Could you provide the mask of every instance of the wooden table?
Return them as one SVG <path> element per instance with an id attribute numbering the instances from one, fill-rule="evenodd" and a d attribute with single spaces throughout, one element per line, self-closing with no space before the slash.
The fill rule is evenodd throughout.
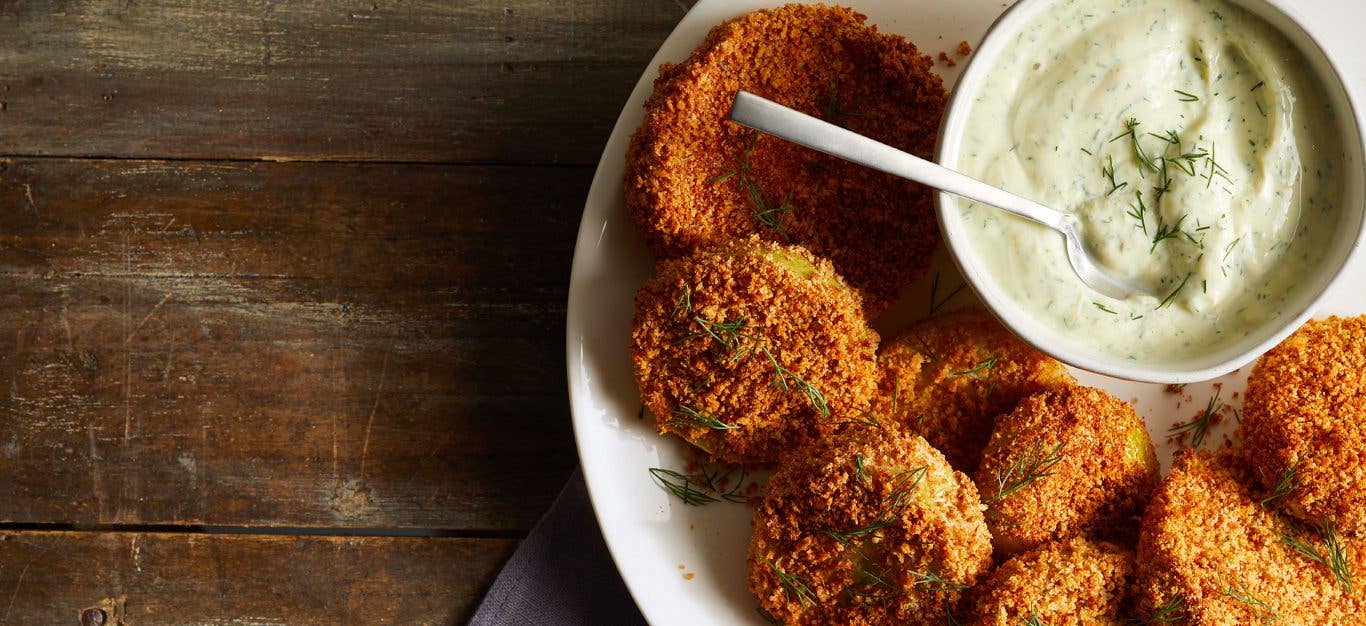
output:
<path id="1" fill-rule="evenodd" d="M 566 400 L 562 329 L 573 239 L 596 160 L 630 88 L 691 0 L 315 1 L 14 1 L 0 2 L 0 559 L 0 624 L 451 624 L 465 621 L 499 567 L 554 497 L 576 464 Z"/>

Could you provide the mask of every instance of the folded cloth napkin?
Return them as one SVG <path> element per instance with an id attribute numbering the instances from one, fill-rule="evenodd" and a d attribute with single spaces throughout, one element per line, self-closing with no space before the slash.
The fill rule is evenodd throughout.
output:
<path id="1" fill-rule="evenodd" d="M 499 574 L 470 622 L 471 626 L 516 626 L 600 624 L 628 626 L 646 624 L 626 589 L 608 552 L 589 502 L 587 490 L 581 471 L 577 469 L 549 510 L 521 544 Z"/>

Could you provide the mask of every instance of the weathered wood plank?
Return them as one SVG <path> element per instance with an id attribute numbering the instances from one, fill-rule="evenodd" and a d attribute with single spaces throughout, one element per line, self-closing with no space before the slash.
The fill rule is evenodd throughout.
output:
<path id="1" fill-rule="evenodd" d="M 104 156 L 482 162 L 595 163 L 623 101 L 648 60 L 693 0 L 655 0 L 627 3 L 604 0 L 392 1 L 283 3 L 233 0 L 130 2 L 0 2 L 0 119 L 6 155 Z"/>
<path id="2" fill-rule="evenodd" d="M 227 624 L 261 626 L 280 624 L 458 624 L 469 617 L 498 568 L 515 547 L 515 541 L 495 539 L 352 537 L 311 537 L 72 532 L 0 532 L 0 624 L 104 624 L 110 626 L 141 624 Z"/>
<path id="3" fill-rule="evenodd" d="M 9 160 L 0 174 L 0 476 L 0 521 L 36 522 L 526 529 L 548 505 L 575 464 L 563 379 L 563 315 L 573 236 L 589 171 L 571 168 L 113 161 Z"/>

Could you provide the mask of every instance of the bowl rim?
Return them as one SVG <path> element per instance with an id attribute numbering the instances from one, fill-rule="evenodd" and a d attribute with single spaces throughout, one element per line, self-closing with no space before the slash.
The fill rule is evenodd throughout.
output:
<path id="1" fill-rule="evenodd" d="M 1361 208 L 1351 243 L 1337 266 L 1318 270 L 1330 275 L 1318 292 L 1307 300 L 1298 314 L 1290 318 L 1278 317 L 1264 323 L 1264 328 L 1278 323 L 1281 327 L 1257 344 L 1220 362 L 1205 367 L 1185 369 L 1168 364 L 1142 364 L 1116 357 L 1109 359 L 1069 351 L 1068 345 L 1048 341 L 1049 337 L 1035 332 L 1026 322 L 1034 319 L 973 267 L 969 259 L 975 256 L 966 242 L 957 212 L 958 196 L 938 190 L 935 195 L 936 217 L 951 260 L 993 316 L 1012 332 L 1045 353 L 1069 365 L 1095 373 L 1138 382 L 1179 384 L 1211 380 L 1243 367 L 1279 343 L 1306 322 L 1320 306 L 1325 296 L 1338 286 L 1346 269 L 1360 256 L 1366 227 L 1366 208 Z M 1046 6 L 1063 0 L 1017 0 L 990 25 L 959 78 L 949 98 L 936 141 L 935 161 L 946 166 L 951 155 L 956 161 L 963 134 L 951 139 L 950 130 L 964 128 L 973 103 L 993 67 L 994 54 L 989 57 L 979 53 L 997 47 Z M 1291 24 L 1300 33 L 1287 33 L 1283 27 L 1271 23 L 1306 56 L 1316 53 L 1323 60 L 1326 72 L 1316 72 L 1329 90 L 1338 90 L 1347 109 L 1341 119 L 1352 125 L 1355 132 L 1341 132 L 1345 151 L 1366 158 L 1366 122 L 1338 63 L 1309 28 L 1294 13 L 1286 0 L 1225 0 L 1264 19 L 1262 13 L 1246 5 L 1259 3 Z M 1362 181 L 1361 197 L 1366 199 L 1366 178 L 1357 178 Z"/>

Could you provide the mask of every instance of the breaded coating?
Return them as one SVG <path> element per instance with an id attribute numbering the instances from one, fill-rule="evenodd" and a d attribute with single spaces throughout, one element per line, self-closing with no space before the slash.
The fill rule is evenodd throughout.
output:
<path id="1" fill-rule="evenodd" d="M 968 595 L 975 603 L 969 623 L 979 626 L 1020 626 L 1033 617 L 1039 623 L 1055 626 L 1118 625 L 1125 623 L 1120 608 L 1135 569 L 1133 552 L 1108 542 L 1074 537 L 1066 540 L 1050 543 L 1010 559 L 995 570 L 984 584 L 971 590 Z"/>
<path id="2" fill-rule="evenodd" d="M 662 65 L 640 127 L 628 147 L 625 189 L 627 209 L 653 251 L 662 257 L 680 256 L 694 249 L 757 233 L 771 241 L 800 244 L 832 262 L 852 285 L 864 292 L 869 313 L 882 312 L 902 288 L 924 274 L 939 238 L 929 188 L 767 136 L 762 136 L 726 120 L 736 91 L 746 90 L 930 159 L 946 97 L 941 80 L 931 72 L 932 62 L 902 37 L 879 33 L 862 15 L 844 7 L 793 5 L 757 11 L 715 26 L 702 44 L 680 63 Z"/>
<path id="3" fill-rule="evenodd" d="M 880 348 L 878 362 L 881 379 L 872 414 L 879 418 L 886 417 L 904 429 L 920 435 L 944 453 L 953 467 L 970 475 L 975 472 L 997 416 L 1013 409 L 1020 399 L 1035 392 L 1076 384 L 1063 365 L 1019 339 L 985 311 L 969 310 L 936 316 L 918 323 Z"/>
<path id="4" fill-rule="evenodd" d="M 1282 626 L 1309 624 L 1357 624 L 1365 609 L 1361 580 L 1354 581 L 1353 590 L 1348 594 L 1330 569 L 1300 554 L 1287 543 L 1285 535 L 1293 532 L 1310 548 L 1326 556 L 1330 554 L 1319 534 L 1310 529 L 1296 529 L 1272 508 L 1262 506 L 1247 485 L 1250 475 L 1235 456 L 1226 450 L 1216 454 L 1183 450 L 1176 455 L 1173 470 L 1160 486 L 1144 516 L 1138 549 L 1136 580 L 1132 590 L 1138 615 L 1149 623 L 1173 623 L 1197 625 L 1236 625 L 1272 623 Z M 1366 571 L 1366 551 L 1344 538 L 1344 565 L 1354 574 Z"/>
<path id="5" fill-rule="evenodd" d="M 754 529 L 748 552 L 749 584 L 764 610 L 787 625 L 841 624 L 941 623 L 964 589 L 986 575 L 991 564 L 991 544 L 976 490 L 968 477 L 952 469 L 941 454 L 920 437 L 881 430 L 863 429 L 838 435 L 813 448 L 788 455 L 770 479 L 763 500 L 754 513 Z"/>
<path id="6" fill-rule="evenodd" d="M 1267 494 L 1281 493 L 1276 504 L 1311 524 L 1329 518 L 1345 533 L 1366 534 L 1366 315 L 1350 318 L 1333 317 L 1308 323 L 1260 359 L 1249 377 L 1240 432 L 1248 462 Z"/>
<path id="7" fill-rule="evenodd" d="M 1041 392 L 1024 398 L 1012 411 L 999 417 L 975 477 L 978 488 L 989 507 L 987 518 L 999 555 L 1011 555 L 1051 541 L 1078 535 L 1096 535 L 1125 542 L 1132 542 L 1138 519 L 1160 477 L 1154 448 L 1143 422 L 1130 405 L 1098 388 L 1072 386 Z"/>
<path id="8" fill-rule="evenodd" d="M 774 244 L 752 237 L 659 264 L 658 274 L 638 291 L 631 340 L 632 358 L 644 405 L 656 419 L 660 434 L 677 434 L 723 462 L 762 462 L 776 460 L 781 451 L 810 445 L 833 431 L 838 424 L 866 412 L 875 389 L 877 334 L 868 327 L 861 313 L 860 296 L 835 273 L 831 264 L 798 247 Z"/>

